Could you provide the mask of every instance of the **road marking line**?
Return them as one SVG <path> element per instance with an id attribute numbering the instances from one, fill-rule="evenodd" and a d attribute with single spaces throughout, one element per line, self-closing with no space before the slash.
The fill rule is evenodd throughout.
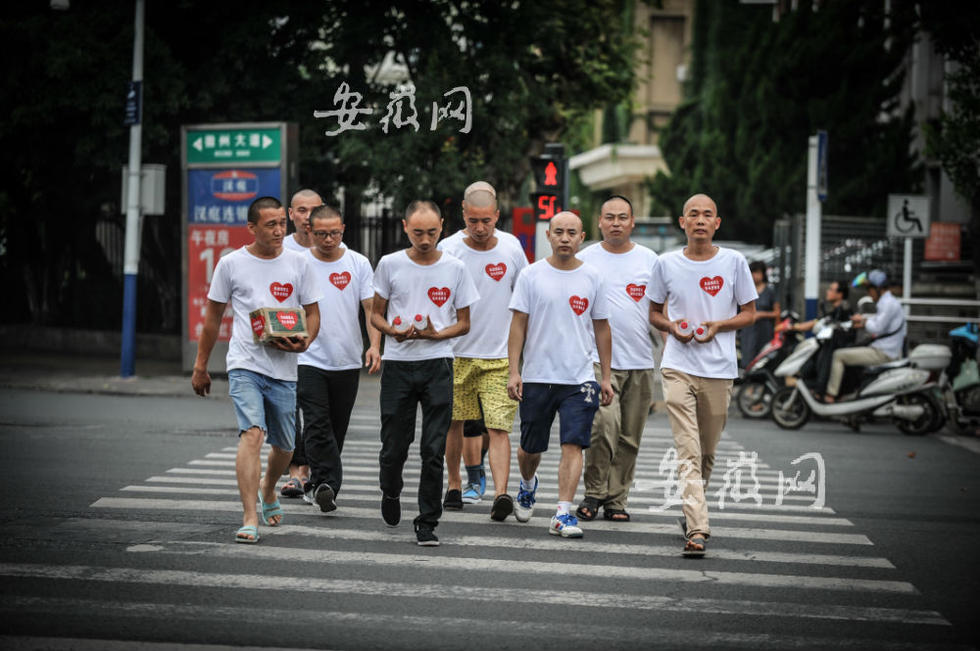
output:
<path id="1" fill-rule="evenodd" d="M 723 520 L 752 521 L 801 525 L 854 526 L 852 522 L 844 518 L 837 518 L 813 516 L 743 513 L 731 513 L 724 510 L 712 510 L 710 516 L 712 521 Z M 146 481 L 157 479 L 169 481 L 176 479 L 184 479 L 183 483 L 194 483 L 195 487 L 175 486 L 158 486 L 132 485 L 123 487 L 119 491 L 134 492 L 182 494 L 198 494 L 204 496 L 238 496 L 237 480 L 209 480 L 208 483 L 236 487 L 230 488 L 200 487 L 200 479 L 188 478 L 151 478 Z M 375 486 L 367 489 L 358 489 L 345 484 L 343 502 L 376 502 L 379 489 Z M 644 509 L 639 513 L 656 517 L 676 519 L 683 514 L 676 510 L 659 511 Z M 353 493 L 370 493 L 370 496 L 349 494 Z M 578 495 L 574 501 L 580 500 L 584 496 Z"/>
<path id="2" fill-rule="evenodd" d="M 775 513 L 792 512 L 833 515 L 837 513 L 831 508 L 825 506 L 819 509 L 804 505 L 784 504 L 778 506 L 774 504 L 764 503 L 760 506 L 753 503 L 727 503 L 724 511 L 739 510 L 750 512 L 771 512 Z M 144 481 L 151 483 L 191 484 L 199 486 L 204 483 L 220 486 L 237 486 L 237 480 L 212 477 L 203 480 L 197 472 L 192 476 L 186 477 L 175 474 L 164 476 L 151 476 Z M 364 479 L 345 477 L 345 482 L 343 488 L 343 493 L 370 493 L 376 496 L 380 491 L 376 478 Z M 417 479 L 406 484 L 406 488 L 417 488 Z M 680 516 L 680 511 L 673 509 L 664 512 Z M 713 509 L 712 518 L 717 511 Z M 651 502 L 658 503 L 656 499 Z M 225 471 L 224 475 L 230 474 Z"/>
<path id="3" fill-rule="evenodd" d="M 487 618 L 443 617 L 316 610 L 236 607 L 213 605 L 207 607 L 139 601 L 110 601 L 49 597 L 14 597 L 0 599 L 0 608 L 11 612 L 44 611 L 57 615 L 69 612 L 95 618 L 110 616 L 194 621 L 240 622 L 287 621 L 302 626 L 322 628 L 324 621 L 330 622 L 338 636 L 347 635 L 352 646 L 365 637 L 365 630 L 391 635 L 398 631 L 418 635 L 419 631 L 466 631 L 476 638 L 501 639 L 503 646 L 516 647 L 530 639 L 554 639 L 556 623 L 524 620 L 496 620 Z M 688 646 L 695 638 L 701 646 L 737 647 L 750 649 L 827 648 L 850 648 L 864 651 L 868 646 L 867 638 L 849 638 L 779 635 L 772 634 L 666 628 L 659 622 L 650 624 L 632 623 L 627 627 L 596 624 L 590 621 L 586 624 L 561 623 L 561 638 L 571 642 L 573 648 L 593 646 L 596 639 L 615 640 L 618 646 L 637 648 L 648 644 L 654 639 L 666 648 Z M 688 600 L 679 604 L 655 609 L 682 612 L 698 609 L 707 613 L 728 614 L 728 609 L 713 610 L 709 602 Z M 875 639 L 874 646 L 881 649 L 915 651 L 922 648 L 921 643 Z M 921 620 L 909 623 L 949 625 L 941 616 L 937 619 L 928 611 L 908 611 L 925 613 Z M 772 613 L 745 613 L 769 617 L 783 615 L 779 611 Z M 169 645 L 146 647 L 148 651 L 174 647 Z M 40 648 L 35 646 L 19 647 L 15 644 L 24 638 L 14 638 L 15 646 L 6 648 Z M 943 649 L 965 649 L 969 647 L 944 646 Z M 141 650 L 143 646 L 131 647 L 107 647 Z M 330 587 L 320 585 L 319 590 L 329 593 Z M 67 645 L 59 648 L 74 649 L 74 645 Z M 581 602 L 566 605 L 582 606 Z M 253 584 L 244 587 L 259 588 Z"/>
<path id="4" fill-rule="evenodd" d="M 806 543 L 870 545 L 874 544 L 863 534 L 852 534 L 776 529 L 713 527 L 712 534 L 717 537 L 792 541 Z M 134 509 L 178 511 L 242 512 L 239 501 L 212 500 L 169 500 L 163 499 L 102 497 L 92 504 L 91 508 Z M 667 534 L 677 537 L 681 535 L 677 525 L 633 523 L 626 529 L 618 522 L 594 521 L 583 526 L 590 531 L 611 531 L 634 534 L 646 533 Z M 380 509 L 349 507 L 343 507 L 329 517 L 341 520 L 346 517 L 380 519 Z M 486 523 L 487 513 L 448 512 L 443 515 L 443 521 L 471 523 L 475 522 Z M 282 509 L 289 516 L 324 517 L 321 513 L 304 504 L 282 503 Z M 507 520 L 497 525 L 527 527 L 526 523 Z M 543 528 L 548 519 L 540 515 L 538 521 Z"/>
<path id="5" fill-rule="evenodd" d="M 110 568 L 80 565 L 0 564 L 0 575 L 19 578 L 90 581 L 118 584 L 139 584 L 247 589 L 359 595 L 398 598 L 404 597 L 494 602 L 524 602 L 581 607 L 613 608 L 619 610 L 690 612 L 741 615 L 764 618 L 775 617 L 899 623 L 951 626 L 937 611 L 844 605 L 699 598 L 574 591 L 551 591 L 528 588 L 495 588 L 491 590 L 475 586 L 356 580 L 250 574 L 237 574 L 139 568 Z M 193 612 L 214 610 L 188 606 Z M 288 613 L 303 613 L 301 609 L 288 609 Z M 594 632 L 594 625 L 589 621 L 587 629 Z M 113 607 L 113 602 L 96 602 Z M 517 630 L 524 631 L 522 623 Z"/>
<path id="6" fill-rule="evenodd" d="M 868 592 L 906 594 L 919 594 L 911 583 L 900 581 L 799 575 L 680 569 L 535 561 L 449 556 L 426 554 L 404 554 L 281 547 L 252 546 L 244 552 L 253 558 L 296 562 L 408 567 L 414 564 L 425 569 L 480 571 L 549 576 L 555 575 L 605 578 L 623 580 L 650 581 L 659 580 L 720 585 L 738 585 L 765 588 L 815 589 L 848 592 Z M 130 550 L 136 553 L 192 555 L 243 558 L 241 546 L 233 544 L 181 541 L 137 545 Z"/>
<path id="7" fill-rule="evenodd" d="M 198 476 L 211 476 L 220 477 L 235 476 L 235 471 L 207 467 L 209 468 L 172 468 L 165 471 L 171 474 L 188 474 Z M 377 477 L 377 470 L 367 473 L 345 472 L 345 481 L 353 483 L 359 482 L 376 487 Z M 630 503 L 636 505 L 661 505 L 665 498 L 661 496 L 651 496 L 640 494 L 630 496 Z M 405 486 L 411 488 L 417 488 L 418 482 L 418 469 L 407 469 L 404 476 Z M 789 494 L 783 497 L 784 502 L 804 502 L 809 504 L 814 502 L 813 496 Z M 557 499 L 557 492 L 546 492 L 543 488 L 551 488 L 545 483 L 537 494 L 538 502 L 547 499 Z M 762 497 L 774 499 L 777 493 L 767 489 L 760 489 L 759 493 Z M 728 497 L 725 501 L 733 506 L 742 504 Z M 710 497 L 718 487 L 712 486 L 707 490 Z M 642 488 L 634 489 L 635 493 L 642 493 L 647 492 Z M 709 500 L 709 505 L 716 497 Z M 753 500 L 752 507 L 757 507 Z"/>

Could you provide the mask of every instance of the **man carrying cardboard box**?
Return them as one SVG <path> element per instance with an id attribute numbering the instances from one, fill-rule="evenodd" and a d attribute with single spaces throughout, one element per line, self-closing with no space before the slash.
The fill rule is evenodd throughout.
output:
<path id="1" fill-rule="evenodd" d="M 283 514 L 276 492 L 276 481 L 288 466 L 294 444 L 297 365 L 297 353 L 305 351 L 319 330 L 318 287 L 311 269 L 304 255 L 283 249 L 287 217 L 281 203 L 275 197 L 260 197 L 248 209 L 248 228 L 255 238 L 254 242 L 223 257 L 216 265 L 209 291 L 204 327 L 198 343 L 198 351 L 192 374 L 192 387 L 198 395 L 207 396 L 212 382 L 206 368 L 226 305 L 230 302 L 234 313 L 233 330 L 226 361 L 229 388 L 240 430 L 236 472 L 240 496 L 244 511 L 243 526 L 236 531 L 235 542 L 254 543 L 259 541 L 256 499 L 261 506 L 263 522 L 269 526 L 279 525 Z M 249 313 L 263 307 L 295 308 L 302 306 L 310 337 L 276 337 L 265 345 L 254 340 Z M 260 479 L 262 442 L 267 436 L 271 446 L 264 476 Z"/>

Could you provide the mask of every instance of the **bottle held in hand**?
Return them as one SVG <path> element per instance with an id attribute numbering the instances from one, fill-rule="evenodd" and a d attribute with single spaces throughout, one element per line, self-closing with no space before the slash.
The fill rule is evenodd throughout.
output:
<path id="1" fill-rule="evenodd" d="M 708 328 L 702 324 L 698 324 L 698 325 L 694 327 L 693 334 L 694 332 L 694 338 L 700 341 L 707 334 Z"/>
<path id="2" fill-rule="evenodd" d="M 412 324 L 405 321 L 399 316 L 395 316 L 391 323 L 394 329 L 399 333 L 407 333 L 410 329 Z"/>

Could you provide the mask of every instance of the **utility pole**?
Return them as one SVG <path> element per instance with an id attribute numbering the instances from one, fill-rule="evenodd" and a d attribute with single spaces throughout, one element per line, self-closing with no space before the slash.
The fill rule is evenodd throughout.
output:
<path id="1" fill-rule="evenodd" d="M 808 140 L 808 159 L 806 205 L 805 279 L 804 286 L 805 308 L 805 318 L 808 320 L 816 318 L 819 292 L 820 268 L 820 247 L 821 241 L 822 203 L 827 197 L 827 131 L 818 131 L 817 135 L 810 136 Z"/>
<path id="2" fill-rule="evenodd" d="M 124 296 L 122 320 L 120 376 L 126 378 L 134 376 L 134 360 L 137 283 L 140 253 L 141 187 L 141 132 L 144 20 L 145 0 L 135 0 L 135 19 L 132 82 L 127 103 L 128 110 L 132 101 L 136 102 L 135 119 L 129 117 L 130 127 L 130 142 L 128 172 L 128 184 L 124 260 Z"/>

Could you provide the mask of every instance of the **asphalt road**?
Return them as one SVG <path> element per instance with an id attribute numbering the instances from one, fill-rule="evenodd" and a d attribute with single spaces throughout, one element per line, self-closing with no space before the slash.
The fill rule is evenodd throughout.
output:
<path id="1" fill-rule="evenodd" d="M 631 505 L 632 523 L 586 522 L 583 540 L 561 540 L 545 531 L 555 502 L 557 451 L 545 453 L 537 511 L 529 524 L 489 521 L 489 501 L 443 516 L 438 549 L 417 547 L 411 529 L 418 464 L 417 448 L 409 458 L 402 526 L 388 529 L 379 517 L 377 382 L 364 381 L 345 451 L 345 481 L 335 514 L 325 515 L 298 500 L 284 500 L 286 519 L 280 528 L 261 527 L 259 545 L 238 545 L 231 540 L 241 518 L 234 478 L 234 418 L 227 398 L 117 396 L 14 390 L 0 390 L 3 507 L 0 546 L 2 648 L 166 648 L 179 644 L 331 649 L 826 648 L 888 649 L 971 648 L 978 643 L 976 608 L 980 566 L 974 541 L 980 533 L 980 454 L 932 437 L 910 439 L 889 426 L 867 427 L 860 435 L 829 423 L 811 423 L 798 432 L 783 432 L 770 423 L 731 418 L 710 488 L 713 534 L 705 560 L 683 559 L 677 507 L 665 508 L 664 457 L 670 447 L 666 416 L 653 414 L 647 423 Z M 777 507 L 779 474 L 800 480 Z M 817 497 L 806 482 L 812 470 L 814 492 L 824 478 L 824 508 L 812 507 Z"/>

